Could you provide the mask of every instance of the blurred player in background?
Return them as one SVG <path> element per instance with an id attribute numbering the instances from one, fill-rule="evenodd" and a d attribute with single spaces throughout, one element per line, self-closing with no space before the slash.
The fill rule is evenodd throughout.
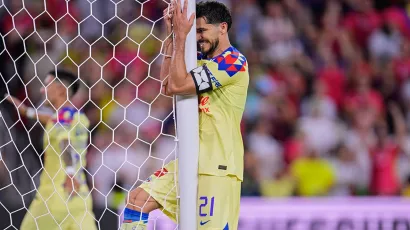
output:
<path id="1" fill-rule="evenodd" d="M 199 157 L 198 200 L 199 209 L 198 216 L 198 229 L 237 229 L 239 214 L 241 182 L 243 178 L 243 158 L 244 150 L 240 128 L 240 124 L 245 105 L 249 80 L 248 68 L 246 58 L 235 48 L 230 44 L 228 33 L 232 23 L 231 13 L 226 6 L 215 1 L 202 2 L 197 4 L 196 9 L 197 44 L 199 50 L 197 63 L 198 67 L 187 73 L 185 61 L 185 44 L 187 36 L 195 20 L 195 15 L 187 16 L 187 0 L 182 8 L 179 0 L 172 2 L 170 8 L 163 11 L 169 35 L 173 29 L 175 37 L 173 41 L 171 35 L 165 42 L 165 58 L 161 70 L 161 79 L 168 77 L 164 82 L 164 92 L 169 95 L 199 95 L 199 108 L 200 112 L 199 121 L 200 148 Z M 155 173 L 139 187 L 130 192 L 124 214 L 124 220 L 121 229 L 126 230 L 146 229 L 149 213 L 159 208 L 175 222 L 178 211 L 175 186 L 175 172 L 177 172 L 177 162 L 173 161 Z"/>
<path id="2" fill-rule="evenodd" d="M 58 111 L 54 114 L 38 114 L 38 119 L 45 128 L 44 138 L 44 169 L 41 173 L 39 186 L 36 194 L 24 218 L 20 229 L 23 230 L 39 229 L 44 230 L 71 230 L 82 229 L 92 230 L 96 229 L 94 218 L 92 212 L 92 199 L 86 182 L 86 178 L 82 169 L 86 164 L 85 158 L 88 142 L 88 133 L 89 121 L 85 114 L 77 111 L 71 104 L 70 99 L 75 95 L 78 90 L 79 86 L 77 79 L 72 73 L 61 70 L 57 71 L 51 71 L 46 78 L 45 83 L 46 87 L 42 88 L 41 91 L 47 97 L 46 104 Z M 26 106 L 17 99 L 11 96 L 7 96 L 7 99 L 18 107 L 20 116 L 25 116 L 29 118 L 36 118 L 36 110 Z"/>

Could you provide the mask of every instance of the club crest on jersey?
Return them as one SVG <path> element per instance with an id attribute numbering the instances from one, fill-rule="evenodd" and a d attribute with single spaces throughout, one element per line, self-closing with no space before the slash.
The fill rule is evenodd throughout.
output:
<path id="1" fill-rule="evenodd" d="M 168 170 L 165 168 L 163 168 L 159 170 L 154 173 L 155 176 L 159 178 L 163 176 L 168 173 Z"/>

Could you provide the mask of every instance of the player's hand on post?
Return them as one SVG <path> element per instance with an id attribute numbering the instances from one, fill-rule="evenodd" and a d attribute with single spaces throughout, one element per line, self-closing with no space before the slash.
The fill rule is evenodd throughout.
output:
<path id="1" fill-rule="evenodd" d="M 176 7 L 175 12 L 172 19 L 173 22 L 174 32 L 177 38 L 180 38 L 185 39 L 192 27 L 195 19 L 195 15 L 193 12 L 189 18 L 190 19 L 187 18 L 188 8 L 188 1 L 184 0 L 184 4 L 183 8 L 182 8 L 180 0 L 173 0 Z"/>
<path id="2" fill-rule="evenodd" d="M 173 41 L 172 32 L 172 18 L 175 10 L 174 9 L 174 5 L 172 1 L 171 4 L 164 10 L 163 14 L 166 25 L 166 39 L 164 45 L 164 51 L 163 51 L 166 56 L 166 57 L 170 57 L 172 54 L 172 45 Z"/>
<path id="3" fill-rule="evenodd" d="M 167 38 L 172 32 L 172 19 L 175 9 L 173 0 L 168 7 L 163 11 L 163 15 L 166 26 L 167 34 Z"/>
<path id="4" fill-rule="evenodd" d="M 169 93 L 167 89 L 168 85 L 168 81 L 166 78 L 163 82 L 162 86 L 162 90 L 161 93 L 167 96 L 171 96 L 173 95 Z"/>

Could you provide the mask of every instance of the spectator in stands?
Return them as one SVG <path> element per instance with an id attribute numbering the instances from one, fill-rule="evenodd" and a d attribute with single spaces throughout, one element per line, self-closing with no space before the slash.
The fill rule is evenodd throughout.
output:
<path id="1" fill-rule="evenodd" d="M 313 110 L 324 118 L 334 120 L 337 118 L 337 106 L 333 99 L 328 95 L 328 91 L 327 86 L 324 81 L 325 80 L 318 78 L 314 83 L 313 90 L 313 94 L 301 103 L 301 112 L 302 116 L 309 116 L 313 114 Z"/>
<path id="2" fill-rule="evenodd" d="M 377 122 L 375 127 L 377 136 L 377 143 L 371 150 L 371 155 L 373 163 L 371 190 L 372 194 L 377 195 L 398 195 L 400 191 L 400 179 L 396 165 L 397 160 L 407 149 L 407 133 L 403 116 L 402 115 L 400 109 L 397 104 L 391 103 L 388 107 L 393 118 L 394 128 L 394 134 L 389 136 L 387 124 L 383 119 Z"/>
<path id="3" fill-rule="evenodd" d="M 283 161 L 283 149 L 279 142 L 273 138 L 270 134 L 270 128 L 268 119 L 261 118 L 256 121 L 255 127 L 249 135 L 247 144 L 249 149 L 254 155 L 256 159 L 258 167 L 259 175 L 259 179 L 262 180 L 269 179 L 275 174 L 282 168 L 284 168 Z"/>
<path id="4" fill-rule="evenodd" d="M 407 39 L 403 39 L 402 43 L 400 45 L 400 53 L 392 60 L 393 64 L 393 68 L 394 74 L 395 79 L 401 84 L 410 79 L 410 39 L 406 38 Z"/>
<path id="5" fill-rule="evenodd" d="M 376 118 L 375 112 L 373 110 L 366 108 L 361 108 L 353 115 L 353 119 L 351 123 L 346 132 L 344 142 L 351 152 L 356 153 L 355 157 L 357 161 L 360 166 L 360 173 L 357 175 L 358 179 L 358 190 L 363 191 L 367 191 L 370 182 L 371 172 L 371 163 L 370 150 L 375 146 L 376 142 L 376 135 L 374 132 L 373 128 Z"/>
<path id="6" fill-rule="evenodd" d="M 261 42 L 263 52 L 262 54 L 267 62 L 272 62 L 283 61 L 289 59 L 293 54 L 301 51 L 301 45 L 296 36 L 295 26 L 288 16 L 286 16 L 284 11 L 283 6 L 279 1 L 267 1 L 265 8 L 265 15 L 258 23 L 257 34 L 261 36 L 262 44 Z"/>
<path id="7" fill-rule="evenodd" d="M 358 175 L 362 172 L 360 170 L 360 166 L 356 159 L 356 154 L 350 150 L 345 146 L 341 143 L 336 150 L 335 155 L 330 161 L 333 167 L 334 167 L 336 179 L 335 180 L 335 184 L 331 191 L 329 195 L 338 196 L 349 196 L 355 194 L 359 179 Z"/>
<path id="8" fill-rule="evenodd" d="M 380 92 L 376 90 L 371 88 L 371 75 L 369 71 L 364 68 L 358 66 L 353 70 L 352 83 L 354 84 L 354 88 L 349 92 L 346 95 L 344 99 L 344 107 L 346 114 L 350 119 L 357 110 L 363 108 L 367 108 L 372 110 L 376 113 L 376 117 L 384 117 L 385 115 L 383 98 Z"/>
<path id="9" fill-rule="evenodd" d="M 296 194 L 300 196 L 327 196 L 335 184 L 335 172 L 331 164 L 326 160 L 321 158 L 316 150 L 312 148 L 307 148 L 309 149 L 305 149 L 305 154 L 301 157 L 295 160 L 291 163 L 290 168 L 291 175 L 295 178 L 296 184 Z"/>
<path id="10" fill-rule="evenodd" d="M 246 150 L 244 156 L 245 157 L 244 162 L 244 178 L 241 189 L 241 196 L 259 196 L 261 195 L 259 178 L 260 176 L 258 168 L 258 162 L 253 153 L 252 153 L 248 150 Z"/>
<path id="11" fill-rule="evenodd" d="M 395 140 L 388 136 L 388 128 L 386 122 L 380 121 L 375 125 L 377 138 L 377 143 L 371 151 L 372 163 L 372 173 L 371 190 L 372 194 L 377 195 L 398 195 L 399 189 L 399 181 L 395 171 L 395 160 L 396 160 L 400 150 Z"/>
<path id="12" fill-rule="evenodd" d="M 322 106 L 325 104 L 320 104 L 320 102 L 325 102 L 312 99 L 313 104 L 307 105 L 309 113 L 299 119 L 299 127 L 302 132 L 306 135 L 306 140 L 309 144 L 320 156 L 324 156 L 334 149 L 341 139 L 343 135 L 343 131 L 341 126 L 337 122 L 334 118 L 328 116 L 326 113 L 331 111 L 330 109 L 324 110 Z"/>
<path id="13" fill-rule="evenodd" d="M 364 0 L 360 1 L 354 0 L 356 1 L 350 1 L 353 11 L 349 12 L 345 17 L 343 21 L 343 26 L 348 30 L 351 37 L 356 44 L 360 47 L 366 47 L 367 42 L 369 37 L 373 31 L 380 27 L 382 23 L 382 18 L 380 14 L 376 10 L 374 7 L 374 2 L 371 0 Z"/>
<path id="14" fill-rule="evenodd" d="M 299 129 L 296 129 L 289 139 L 284 142 L 284 159 L 287 165 L 289 165 L 295 160 L 302 156 L 303 156 L 304 152 L 307 147 L 306 139 L 306 135 Z"/>
<path id="15" fill-rule="evenodd" d="M 288 170 L 283 164 L 281 167 L 276 169 L 274 175 L 271 175 L 265 179 L 261 180 L 260 185 L 261 191 L 261 195 L 265 197 L 290 197 L 294 195 L 295 193 L 295 181 L 288 171 Z"/>
<path id="16" fill-rule="evenodd" d="M 396 58 L 400 53 L 400 46 L 402 37 L 400 33 L 393 25 L 388 23 L 389 22 L 384 22 L 381 27 L 373 31 L 369 38 L 368 48 L 371 56 L 379 62 L 380 62 L 380 59 L 389 59 Z"/>

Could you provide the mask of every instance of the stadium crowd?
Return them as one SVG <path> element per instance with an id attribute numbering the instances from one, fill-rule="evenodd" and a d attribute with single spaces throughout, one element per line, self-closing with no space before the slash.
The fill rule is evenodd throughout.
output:
<path id="1" fill-rule="evenodd" d="M 410 1 L 400 0 L 381 1 L 363 0 L 259 0 L 223 0 L 232 11 L 234 21 L 230 36 L 234 46 L 247 56 L 251 78 L 247 104 L 242 124 L 245 149 L 245 178 L 242 191 L 243 196 L 265 196 L 269 197 L 379 195 L 410 196 Z M 55 67 L 69 69 L 78 74 L 83 84 L 73 103 L 87 114 L 92 124 L 87 173 L 93 176 L 95 205 L 105 206 L 105 198 L 111 193 L 109 203 L 115 207 L 116 197 L 111 190 L 115 184 L 128 189 L 138 180 L 143 181 L 166 160 L 172 160 L 175 145 L 171 98 L 159 94 L 159 71 L 162 60 L 160 53 L 161 43 L 165 36 L 161 19 L 166 3 L 158 0 L 142 1 L 127 0 L 121 1 L 100 0 L 93 2 L 73 0 L 68 2 L 55 0 L 41 0 L 25 1 L 24 11 L 22 2 L 13 0 L 0 7 L 0 73 L 5 81 L 1 83 L 0 93 L 9 92 L 42 111 L 44 99 L 38 92 L 47 72 Z M 10 113 L 14 122 L 17 118 L 15 111 L 4 100 L 2 113 Z M 31 132 L 31 142 L 35 148 L 41 149 L 41 137 Z M 24 119 L 14 127 L 18 133 L 26 132 L 22 124 L 35 124 Z M 0 185 L 8 183 L 4 163 L 1 167 Z M 13 158 L 4 147 L 3 156 Z M 34 160 L 38 158 L 36 151 L 31 151 Z M 45 1 L 48 14 L 43 14 Z"/>

